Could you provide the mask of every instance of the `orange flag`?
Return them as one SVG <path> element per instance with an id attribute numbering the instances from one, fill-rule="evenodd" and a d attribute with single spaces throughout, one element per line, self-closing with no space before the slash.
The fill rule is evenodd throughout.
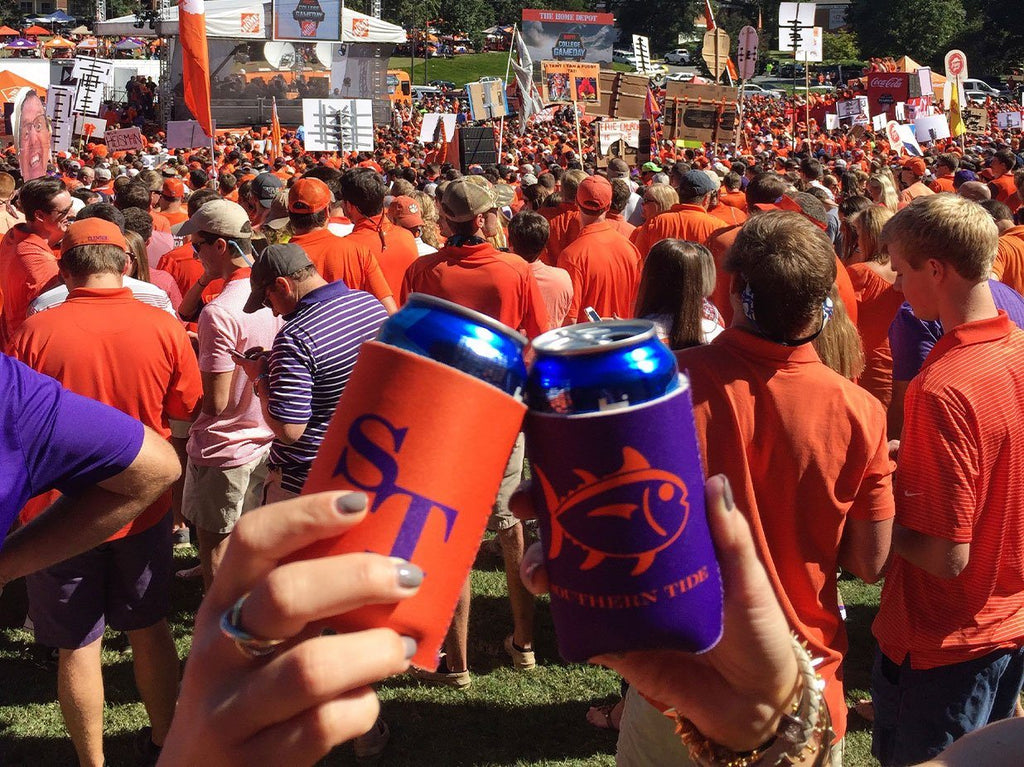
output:
<path id="1" fill-rule="evenodd" d="M 180 42 L 182 49 L 184 94 L 185 104 L 207 136 L 212 139 L 214 135 L 212 112 L 211 105 L 209 51 L 207 42 L 204 0 L 182 0 L 179 4 L 179 28 Z"/>
<path id="2" fill-rule="evenodd" d="M 272 101 L 272 108 L 271 131 L 267 154 L 271 162 L 282 155 L 282 141 L 281 128 L 275 97 Z"/>

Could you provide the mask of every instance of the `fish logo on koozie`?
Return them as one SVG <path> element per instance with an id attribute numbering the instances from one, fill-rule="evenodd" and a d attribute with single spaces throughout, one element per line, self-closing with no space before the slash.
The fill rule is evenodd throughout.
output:
<path id="1" fill-rule="evenodd" d="M 656 467 L 635 448 L 625 447 L 622 452 L 622 463 L 619 469 L 602 477 L 583 469 L 573 470 L 582 483 L 561 496 L 541 470 L 534 468 L 547 505 L 551 512 L 551 538 L 547 558 L 554 559 L 561 555 L 567 540 L 587 553 L 582 570 L 594 569 L 607 559 L 636 559 L 631 576 L 640 575 L 649 569 L 659 554 L 678 540 L 686 527 L 690 509 L 686 484 L 675 474 Z"/>

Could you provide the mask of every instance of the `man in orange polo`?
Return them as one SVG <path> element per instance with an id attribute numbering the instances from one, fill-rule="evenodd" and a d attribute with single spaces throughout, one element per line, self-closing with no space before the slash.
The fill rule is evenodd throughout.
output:
<path id="1" fill-rule="evenodd" d="M 707 212 L 710 196 L 717 188 L 705 172 L 698 170 L 690 170 L 680 175 L 674 174 L 675 181 L 680 203 L 672 206 L 669 210 L 645 222 L 634 234 L 634 242 L 642 257 L 646 257 L 652 245 L 665 238 L 679 239 L 704 244 L 713 232 L 727 225 Z"/>
<path id="2" fill-rule="evenodd" d="M 997 243 L 997 227 L 985 209 L 960 197 L 944 194 L 915 201 L 887 222 L 880 237 L 897 275 L 896 284 L 920 320 L 939 320 L 945 330 L 906 391 L 895 491 L 896 517 L 892 554 L 873 631 L 879 645 L 871 680 L 874 708 L 873 753 L 884 766 L 917 764 L 935 756 L 958 738 L 991 722 L 1012 717 L 1024 682 L 1024 432 L 1024 335 L 994 303 L 988 280 Z"/>
<path id="3" fill-rule="evenodd" d="M 954 175 L 959 167 L 959 161 L 956 155 L 948 153 L 943 153 L 937 158 L 934 164 L 933 168 L 935 176 L 930 188 L 937 193 L 945 192 L 954 193 Z"/>
<path id="4" fill-rule="evenodd" d="M 992 268 L 992 274 L 1002 282 L 1020 293 L 1024 290 L 1024 225 L 1018 225 L 1007 228 L 1000 234 L 997 246 L 997 251 Z"/>
<path id="5" fill-rule="evenodd" d="M 919 197 L 935 194 L 933 190 L 923 182 L 928 169 L 922 157 L 912 156 L 905 159 L 901 164 L 899 179 L 903 189 L 899 195 L 899 202 L 904 205 Z"/>
<path id="6" fill-rule="evenodd" d="M 344 214 L 353 224 L 353 231 L 344 238 L 345 242 L 356 243 L 368 249 L 376 258 L 394 296 L 399 296 L 406 270 L 419 256 L 414 236 L 407 230 L 393 225 L 383 212 L 386 190 L 383 180 L 379 174 L 369 168 L 356 168 L 346 171 L 338 181 L 342 196 Z"/>
<path id="7" fill-rule="evenodd" d="M 1015 213 L 1021 205 L 1021 201 L 1016 192 L 1013 175 L 1013 171 L 1017 164 L 1016 156 L 1008 149 L 1000 149 L 992 157 L 989 166 L 992 176 L 989 181 L 989 185 L 993 198 L 1009 206 Z"/>
<path id="8" fill-rule="evenodd" d="M 577 237 L 562 250 L 558 266 L 568 272 L 572 281 L 573 295 L 566 318 L 568 324 L 590 321 L 584 311 L 588 307 L 593 307 L 601 317 L 629 318 L 633 316 L 640 271 L 639 267 L 640 257 L 638 249 L 605 218 L 612 202 L 613 191 L 611 184 L 604 176 L 588 176 L 578 187 L 576 197 L 581 229 Z"/>
<path id="9" fill-rule="evenodd" d="M 19 193 L 19 202 L 26 221 L 12 227 L 0 241 L 0 296 L 4 296 L 0 318 L 0 342 L 7 340 L 24 322 L 29 305 L 37 296 L 57 282 L 58 268 L 55 252 L 68 227 L 73 200 L 63 183 L 57 179 L 39 178 L 26 182 Z"/>
<path id="10" fill-rule="evenodd" d="M 338 237 L 327 229 L 328 215 L 333 199 L 330 189 L 320 179 L 303 177 L 295 181 L 288 191 L 288 218 L 294 233 L 290 241 L 302 247 L 307 256 L 327 282 L 342 281 L 351 289 L 369 292 L 382 302 L 389 313 L 397 311 L 394 294 L 371 248 L 356 239 Z"/>
<path id="11" fill-rule="evenodd" d="M 172 227 L 181 223 L 188 219 L 188 213 L 183 207 L 185 191 L 184 183 L 178 178 L 167 178 L 163 182 L 158 203 L 158 211 L 165 217 Z"/>
<path id="12" fill-rule="evenodd" d="M 558 261 L 562 250 L 574 239 L 580 228 L 580 222 L 576 200 L 577 189 L 587 175 L 584 171 L 576 169 L 567 171 L 562 174 L 559 184 L 563 201 L 558 208 L 558 212 L 549 220 L 550 234 L 544 258 L 549 265 L 556 265 Z"/>

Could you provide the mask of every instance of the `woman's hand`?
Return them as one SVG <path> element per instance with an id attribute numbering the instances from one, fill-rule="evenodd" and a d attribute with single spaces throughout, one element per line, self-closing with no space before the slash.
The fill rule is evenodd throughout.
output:
<path id="1" fill-rule="evenodd" d="M 197 615 L 193 641 L 174 720 L 158 764 L 212 767 L 262 763 L 312 765 L 336 745 L 369 731 L 380 708 L 371 684 L 407 669 L 416 643 L 386 628 L 319 637 L 317 622 L 366 605 L 396 602 L 415 594 L 423 573 L 410 563 L 373 554 L 352 554 L 284 563 L 285 559 L 317 540 L 336 537 L 358 523 L 365 515 L 366 497 L 363 493 L 329 493 L 305 496 L 261 508 L 242 516 L 231 535 L 227 551 L 210 590 Z M 261 659 L 247 656 L 219 629 L 222 615 L 247 594 L 237 624 L 254 637 L 289 640 L 276 652 Z"/>

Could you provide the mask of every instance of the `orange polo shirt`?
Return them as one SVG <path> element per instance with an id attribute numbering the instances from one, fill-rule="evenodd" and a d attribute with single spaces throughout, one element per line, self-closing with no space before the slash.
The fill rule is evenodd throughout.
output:
<path id="1" fill-rule="evenodd" d="M 1021 205 L 1021 201 L 1017 195 L 1012 173 L 1008 173 L 993 179 L 989 182 L 989 186 L 996 191 L 995 199 L 1009 206 L 1014 213 Z"/>
<path id="2" fill-rule="evenodd" d="M 728 226 L 742 224 L 747 218 L 747 214 L 739 208 L 720 203 L 716 206 L 708 210 L 709 214 L 718 219 Z"/>
<path id="3" fill-rule="evenodd" d="M 354 223 L 352 232 L 342 239 L 363 245 L 374 255 L 393 296 L 400 296 L 405 271 L 419 256 L 418 249 L 412 233 L 405 229 L 392 224 L 382 212 L 377 216 L 362 219 Z"/>
<path id="4" fill-rule="evenodd" d="M 1019 293 L 1024 289 L 1024 226 L 1015 226 L 1005 231 L 998 239 L 997 254 L 992 265 L 992 272 L 1003 283 L 1011 287 Z"/>
<path id="5" fill-rule="evenodd" d="M 956 578 L 937 578 L 893 553 L 872 630 L 886 656 L 898 665 L 908 657 L 913 669 L 927 669 L 959 663 L 1005 648 L 1019 648 L 1024 642 L 1024 559 L 1021 555 L 1021 531 L 1024 527 L 1024 379 L 1008 360 L 1024 358 L 1024 333 L 1013 324 L 1003 310 L 994 318 L 967 323 L 947 331 L 937 342 L 908 388 L 895 489 L 898 524 L 929 536 L 970 545 L 969 564 Z"/>
<path id="6" fill-rule="evenodd" d="M 3 310 L 0 316 L 0 340 L 9 339 L 25 320 L 29 304 L 54 281 L 58 273 L 58 259 L 45 240 L 29 230 L 26 224 L 18 224 L 10 229 L 0 242 L 0 293 L 3 297 Z"/>
<path id="7" fill-rule="evenodd" d="M 380 300 L 394 295 L 376 258 L 369 248 L 356 241 L 352 241 L 347 237 L 339 237 L 326 229 L 320 229 L 299 235 L 293 235 L 288 242 L 301 246 L 324 279 L 330 282 L 341 280 L 351 289 L 369 292 Z"/>
<path id="8" fill-rule="evenodd" d="M 880 401 L 887 409 L 892 399 L 892 357 L 888 336 L 888 330 L 904 300 L 903 294 L 895 290 L 894 286 L 874 271 L 865 263 L 857 263 L 845 268 L 856 296 L 857 327 L 861 337 L 865 359 L 865 368 L 857 383 Z"/>
<path id="9" fill-rule="evenodd" d="M 739 190 L 732 192 L 720 193 L 719 197 L 721 204 L 737 208 L 745 212 L 747 211 L 747 201 L 744 192 Z"/>
<path id="10" fill-rule="evenodd" d="M 704 244 L 712 233 L 726 225 L 723 221 L 711 215 L 701 205 L 687 204 L 679 204 L 647 221 L 635 231 L 633 242 L 644 259 L 651 247 L 662 239 L 673 238 Z"/>
<path id="11" fill-rule="evenodd" d="M 954 193 L 954 176 L 951 174 L 936 177 L 930 186 L 933 191 L 937 193 Z"/>
<path id="12" fill-rule="evenodd" d="M 171 436 L 168 419 L 190 421 L 203 393 L 197 361 L 183 325 L 166 312 L 135 300 L 129 288 L 101 289 L 73 289 L 63 304 L 28 318 L 11 340 L 11 354 L 40 373 L 47 374 L 75 393 L 104 402 L 141 421 L 167 439 Z M 107 540 L 112 540 L 144 531 L 160 520 L 170 507 L 169 491 L 143 513 Z M 24 523 L 40 513 L 56 497 L 51 494 L 36 497 L 25 506 L 21 518 Z"/>
<path id="13" fill-rule="evenodd" d="M 558 266 L 569 273 L 573 289 L 572 301 L 565 318 L 566 323 L 589 322 L 584 309 L 589 306 L 594 308 L 601 317 L 633 317 L 640 274 L 640 255 L 634 244 L 618 232 L 613 222 L 601 221 L 584 226 L 577 237 L 561 253 Z"/>
<path id="14" fill-rule="evenodd" d="M 571 242 L 580 230 L 579 212 L 575 202 L 563 202 L 560 206 L 558 214 L 549 219 L 550 233 L 547 248 L 547 253 L 551 264 L 557 263 L 562 250 Z"/>
<path id="15" fill-rule="evenodd" d="M 739 328 L 727 328 L 711 344 L 676 352 L 680 369 L 689 372 L 697 433 L 708 475 L 723 473 L 729 477 L 738 510 L 748 518 L 757 549 L 790 626 L 807 642 L 812 656 L 825 659 L 818 669 L 826 683 L 825 695 L 837 736 L 842 738 L 846 727 L 846 707 L 842 685 L 842 658 L 847 648 L 846 630 L 837 605 L 837 566 L 846 520 L 882 521 L 894 515 L 891 477 L 894 467 L 888 456 L 885 413 L 877 400 L 824 365 L 810 343 L 786 348 Z"/>

